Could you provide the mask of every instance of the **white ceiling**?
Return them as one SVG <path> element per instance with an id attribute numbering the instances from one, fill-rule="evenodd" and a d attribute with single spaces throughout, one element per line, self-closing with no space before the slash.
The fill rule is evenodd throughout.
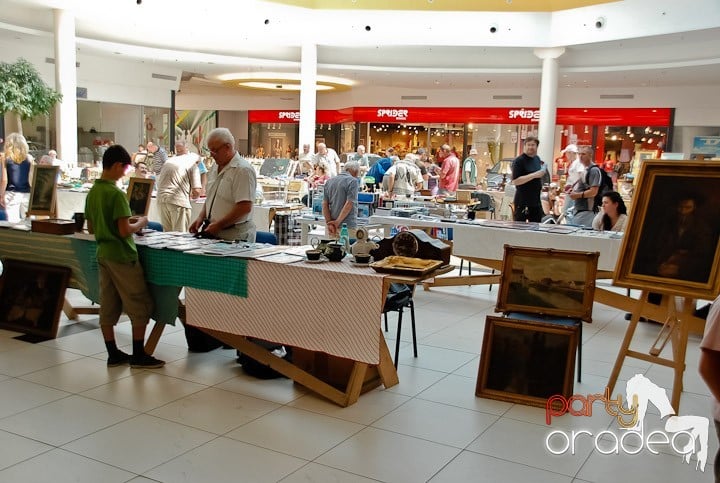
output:
<path id="1" fill-rule="evenodd" d="M 720 85 L 720 0 L 694 0 L 701 9 L 690 9 L 675 0 L 629 0 L 557 13 L 423 12 L 313 11 L 253 0 L 231 1 L 145 0 L 138 6 L 135 0 L 0 0 L 0 37 L 52 46 L 53 8 L 74 9 L 79 53 L 148 62 L 205 76 L 207 81 L 192 80 L 195 87 L 211 83 L 216 75 L 231 72 L 298 71 L 302 42 L 318 44 L 318 74 L 347 77 L 362 85 L 423 89 L 474 88 L 505 89 L 520 88 L 539 89 L 542 61 L 534 55 L 534 47 L 566 46 L 566 52 L 559 58 L 561 87 L 586 87 L 603 88 Z M 605 24 L 600 30 L 593 23 L 601 17 Z M 497 28 L 495 35 L 489 32 L 490 25 Z"/>

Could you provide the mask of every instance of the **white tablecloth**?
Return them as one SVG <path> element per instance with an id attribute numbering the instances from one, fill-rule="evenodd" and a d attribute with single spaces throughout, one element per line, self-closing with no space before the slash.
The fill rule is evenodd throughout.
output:
<path id="1" fill-rule="evenodd" d="M 614 271 L 622 241 L 616 234 L 604 233 L 588 230 L 579 230 L 573 233 L 564 234 L 535 230 L 510 229 L 485 226 L 485 220 L 478 220 L 472 224 L 468 224 L 434 221 L 423 221 L 400 217 L 380 216 L 372 216 L 369 221 L 387 226 L 397 225 L 453 228 L 453 254 L 460 257 L 469 257 L 502 260 L 504 255 L 504 245 L 540 248 L 552 248 L 562 250 L 567 250 L 599 252 L 598 270 Z M 555 225 L 542 225 L 543 228 L 549 229 Z"/>

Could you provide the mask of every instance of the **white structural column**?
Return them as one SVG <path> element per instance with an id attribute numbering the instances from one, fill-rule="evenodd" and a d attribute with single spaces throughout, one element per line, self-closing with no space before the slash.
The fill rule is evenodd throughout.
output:
<path id="1" fill-rule="evenodd" d="M 77 165 L 77 154 L 78 150 L 77 135 L 77 106 L 76 93 L 77 87 L 76 56 L 75 19 L 73 12 L 67 10 L 55 9 L 54 14 L 55 85 L 57 90 L 63 95 L 62 102 L 57 104 L 56 109 L 57 157 L 72 165 Z"/>
<path id="2" fill-rule="evenodd" d="M 545 163 L 546 167 L 552 172 L 553 161 L 554 157 L 554 143 L 557 108 L 558 74 L 558 59 L 566 50 L 561 47 L 556 48 L 539 48 L 534 50 L 534 54 L 538 57 L 543 60 L 542 69 L 541 87 L 540 108 L 540 116 L 538 130 L 538 136 L 540 143 L 538 150 L 538 154 Z"/>
<path id="3" fill-rule="evenodd" d="M 299 138 L 299 152 L 302 152 L 302 145 L 309 144 L 311 148 L 311 152 L 315 153 L 315 133 L 317 97 L 316 89 L 317 71 L 317 46 L 313 43 L 303 43 L 301 53 L 300 113 Z"/>

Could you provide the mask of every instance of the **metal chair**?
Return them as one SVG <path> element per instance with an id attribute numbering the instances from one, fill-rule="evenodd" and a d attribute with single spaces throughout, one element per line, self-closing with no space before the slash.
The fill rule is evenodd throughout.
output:
<path id="1" fill-rule="evenodd" d="M 388 330 L 388 324 L 387 313 L 391 311 L 398 311 L 398 318 L 394 365 L 396 369 L 398 364 L 403 312 L 406 307 L 410 309 L 413 347 L 414 358 L 417 357 L 417 345 L 413 295 L 414 291 L 412 287 L 404 284 L 392 283 L 387 294 L 383 309 L 383 313 L 386 333 Z"/>

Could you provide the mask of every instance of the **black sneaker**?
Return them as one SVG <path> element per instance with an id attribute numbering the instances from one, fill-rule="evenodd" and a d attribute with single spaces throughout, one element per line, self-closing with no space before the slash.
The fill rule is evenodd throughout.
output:
<path id="1" fill-rule="evenodd" d="M 150 355 L 146 354 L 142 354 L 141 356 L 134 356 L 130 357 L 130 368 L 137 368 L 150 369 L 163 367 L 166 362 L 155 358 Z"/>
<path id="2" fill-rule="evenodd" d="M 119 350 L 114 354 L 109 356 L 107 360 L 107 367 L 114 367 L 122 365 L 127 363 L 131 360 L 131 356 Z"/>

